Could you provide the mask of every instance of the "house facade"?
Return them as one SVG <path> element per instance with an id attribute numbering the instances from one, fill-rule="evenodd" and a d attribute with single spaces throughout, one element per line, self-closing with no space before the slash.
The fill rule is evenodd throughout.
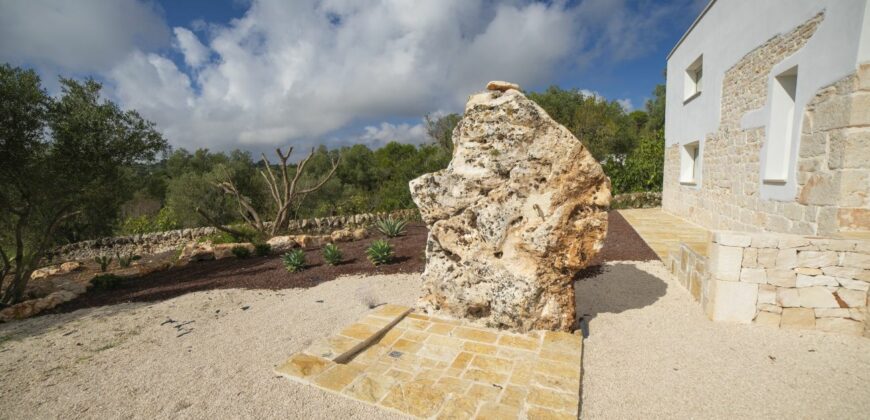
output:
<path id="1" fill-rule="evenodd" d="M 669 55 L 667 65 L 666 155 L 663 200 L 664 210 L 711 229 L 815 235 L 870 233 L 870 7 L 867 0 L 801 0 L 721 1 L 712 1 Z"/>
<path id="2" fill-rule="evenodd" d="M 870 288 L 870 0 L 784 0 L 740 1 L 712 0 L 668 56 L 667 73 L 666 147 L 662 209 L 713 232 L 707 245 L 701 248 L 682 245 L 668 256 L 669 267 L 713 320 L 768 324 L 781 327 L 815 329 L 870 336 L 867 305 Z"/>

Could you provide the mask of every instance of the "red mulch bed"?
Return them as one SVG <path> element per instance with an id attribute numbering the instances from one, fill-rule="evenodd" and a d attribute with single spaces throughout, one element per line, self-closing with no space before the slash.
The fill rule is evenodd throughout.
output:
<path id="1" fill-rule="evenodd" d="M 386 274 L 422 272 L 425 264 L 424 254 L 427 232 L 424 224 L 416 223 L 409 225 L 404 235 L 390 240 L 395 252 L 394 263 L 375 267 L 367 260 L 364 251 L 375 237 L 360 241 L 339 243 L 345 261 L 336 267 L 324 264 L 321 247 L 306 250 L 307 269 L 297 273 L 288 273 L 282 264 L 280 256 L 256 257 L 241 259 L 230 258 L 214 261 L 192 263 L 186 266 L 135 278 L 124 279 L 118 288 L 110 290 L 93 290 L 46 313 L 64 313 L 84 308 L 140 301 L 159 301 L 198 291 L 235 288 L 276 290 L 280 289 L 312 287 L 342 275 L 361 274 Z M 624 260 L 652 260 L 658 258 L 623 218 L 613 210 L 609 215 L 608 235 L 604 246 L 592 265 L 598 265 L 605 261 Z"/>
<path id="2" fill-rule="evenodd" d="M 592 265 L 597 265 L 609 261 L 646 261 L 659 259 L 655 253 L 643 240 L 625 219 L 616 211 L 610 211 L 608 214 L 608 233 L 603 248 L 593 260 Z"/>

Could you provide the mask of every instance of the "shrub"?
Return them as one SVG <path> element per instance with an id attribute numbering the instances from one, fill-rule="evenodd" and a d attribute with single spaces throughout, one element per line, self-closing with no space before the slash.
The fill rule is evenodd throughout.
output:
<path id="1" fill-rule="evenodd" d="M 235 243 L 239 242 L 234 236 L 226 232 L 222 231 L 217 231 L 213 233 L 200 238 L 197 242 L 210 242 L 213 244 L 220 244 Z"/>
<path id="2" fill-rule="evenodd" d="M 142 234 L 148 233 L 153 231 L 150 219 L 145 215 L 135 217 L 129 217 L 122 222 L 120 229 L 121 233 L 129 235 Z"/>
<path id="3" fill-rule="evenodd" d="M 241 245 L 238 245 L 231 248 L 231 252 L 236 258 L 243 259 L 249 258 L 251 256 L 251 252 L 249 248 Z"/>
<path id="4" fill-rule="evenodd" d="M 376 266 L 389 263 L 392 259 L 393 253 L 392 247 L 387 240 L 375 240 L 365 251 L 370 261 Z"/>
<path id="5" fill-rule="evenodd" d="M 260 256 L 268 256 L 271 254 L 272 248 L 270 244 L 266 243 L 258 243 L 254 245 L 255 249 L 254 251 L 255 255 Z"/>
<path id="6" fill-rule="evenodd" d="M 116 253 L 116 257 L 118 261 L 119 266 L 122 268 L 128 268 L 134 260 L 138 259 L 136 255 L 135 256 L 132 252 L 125 255 L 119 254 L 121 253 Z"/>
<path id="7" fill-rule="evenodd" d="M 282 260 L 284 266 L 288 272 L 296 272 L 300 271 L 305 268 L 306 261 L 305 258 L 305 252 L 301 249 L 295 249 L 283 255 Z"/>
<path id="8" fill-rule="evenodd" d="M 162 232 L 180 228 L 181 227 L 173 210 L 165 206 L 155 215 L 151 217 L 144 215 L 136 217 L 130 217 L 123 221 L 120 227 L 120 233 L 130 235 L 151 233 L 152 232 Z"/>
<path id="9" fill-rule="evenodd" d="M 399 236 L 403 234 L 405 230 L 407 223 L 406 219 L 394 219 L 391 217 L 379 220 L 376 223 L 377 229 L 386 236 L 391 238 Z"/>
<path id="10" fill-rule="evenodd" d="M 247 225 L 238 224 L 240 225 L 231 225 L 230 228 L 239 232 L 242 235 L 234 235 L 227 232 L 218 230 L 211 234 L 203 237 L 198 241 L 210 241 L 214 244 L 221 244 L 245 242 L 263 242 L 262 234 Z"/>
<path id="11" fill-rule="evenodd" d="M 102 255 L 100 256 L 94 257 L 94 261 L 99 264 L 101 272 L 105 272 L 112 261 L 112 256 Z"/>
<path id="12" fill-rule="evenodd" d="M 323 256 L 325 261 L 330 265 L 334 266 L 340 263 L 342 259 L 342 254 L 339 248 L 334 244 L 331 243 L 326 245 L 323 249 Z"/>
<path id="13" fill-rule="evenodd" d="M 121 282 L 123 279 L 122 277 L 112 274 L 102 274 L 94 277 L 91 281 L 91 283 L 96 290 L 109 290 L 114 289 L 119 287 Z"/>

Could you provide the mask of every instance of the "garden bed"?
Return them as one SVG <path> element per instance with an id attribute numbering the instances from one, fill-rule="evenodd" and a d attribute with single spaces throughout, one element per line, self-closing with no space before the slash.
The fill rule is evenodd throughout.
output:
<path id="1" fill-rule="evenodd" d="M 84 308 L 116 304 L 125 302 L 158 301 L 197 291 L 238 288 L 275 290 L 291 288 L 308 288 L 344 275 L 366 275 L 422 272 L 425 264 L 424 254 L 427 232 L 425 225 L 421 223 L 411 223 L 403 236 L 390 239 L 395 254 L 394 263 L 375 267 L 367 260 L 364 252 L 374 239 L 383 238 L 379 234 L 366 239 L 338 244 L 344 256 L 344 262 L 336 267 L 324 264 L 321 247 L 313 247 L 305 250 L 308 265 L 304 271 L 289 274 L 282 264 L 280 255 L 242 259 L 229 258 L 214 261 L 194 262 L 182 267 L 121 280 L 118 286 L 110 290 L 91 290 L 75 299 L 60 305 L 44 313 L 62 313 Z M 608 261 L 631 260 L 643 261 L 657 259 L 655 254 L 617 212 L 611 211 L 609 219 L 608 235 L 604 247 L 594 261 L 593 266 Z M 168 253 L 163 257 L 170 258 L 172 253 Z"/>

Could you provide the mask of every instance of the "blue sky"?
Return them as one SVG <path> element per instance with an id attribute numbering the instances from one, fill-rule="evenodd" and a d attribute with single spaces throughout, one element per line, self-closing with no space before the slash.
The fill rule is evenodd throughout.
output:
<path id="1" fill-rule="evenodd" d="M 319 144 L 334 146 L 363 142 L 375 148 L 392 139 L 416 144 L 426 140 L 421 118 L 428 113 L 460 112 L 465 98 L 493 78 L 518 82 L 527 90 L 541 90 L 550 85 L 579 89 L 618 101 L 628 108 L 641 108 L 655 85 L 662 82 L 666 55 L 704 5 L 704 0 L 584 0 L 535 2 L 523 0 L 490 1 L 484 0 L 161 0 L 69 1 L 55 0 L 0 0 L 0 61 L 37 69 L 50 90 L 57 90 L 56 76 L 93 77 L 105 83 L 105 96 L 154 120 L 175 147 L 225 149 L 241 148 L 257 152 L 287 145 L 305 148 Z"/>

